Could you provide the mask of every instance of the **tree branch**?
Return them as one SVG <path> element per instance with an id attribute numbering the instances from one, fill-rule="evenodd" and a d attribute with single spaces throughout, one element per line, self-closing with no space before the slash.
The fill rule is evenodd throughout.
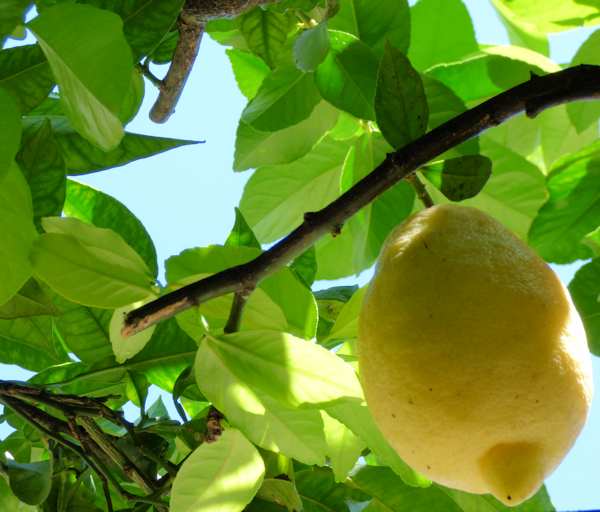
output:
<path id="1" fill-rule="evenodd" d="M 177 23 L 179 37 L 168 72 L 163 80 L 159 80 L 150 73 L 151 81 L 159 86 L 159 95 L 150 112 L 150 119 L 157 123 L 163 123 L 167 121 L 174 111 L 198 54 L 206 22 L 212 19 L 236 16 L 243 11 L 260 4 L 266 3 L 272 0 L 186 0 Z M 149 69 L 142 64 L 142 70 L 148 75 Z"/>
<path id="2" fill-rule="evenodd" d="M 388 154 L 386 158 L 376 169 L 323 209 L 305 217 L 304 222 L 286 237 L 250 262 L 230 268 L 173 291 L 129 313 L 126 318 L 121 334 L 128 336 L 200 303 L 221 295 L 241 290 L 250 283 L 256 284 L 262 279 L 280 269 L 326 234 L 330 232 L 395 184 L 432 159 L 463 142 L 523 111 L 531 118 L 548 107 L 577 100 L 600 98 L 600 66 L 582 65 L 541 77 L 534 76 L 528 81 L 510 89 L 457 116 L 395 152 Z"/>

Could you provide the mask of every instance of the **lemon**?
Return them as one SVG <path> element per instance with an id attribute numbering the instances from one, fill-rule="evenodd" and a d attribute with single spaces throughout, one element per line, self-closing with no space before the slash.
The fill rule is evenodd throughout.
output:
<path id="1" fill-rule="evenodd" d="M 416 470 L 442 485 L 474 493 L 490 493 L 507 505 L 517 505 L 535 493 L 568 452 L 585 423 L 592 396 L 591 361 L 582 324 L 563 285 L 547 264 L 497 221 L 477 209 L 448 204 L 430 208 L 411 217 L 391 233 L 382 250 L 375 275 L 367 291 L 359 318 L 359 367 L 366 398 L 381 431 L 402 458 Z"/>

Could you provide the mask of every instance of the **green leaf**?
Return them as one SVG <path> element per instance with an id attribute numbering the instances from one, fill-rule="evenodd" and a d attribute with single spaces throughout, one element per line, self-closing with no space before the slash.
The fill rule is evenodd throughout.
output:
<path id="1" fill-rule="evenodd" d="M 428 122 L 428 105 L 423 84 L 419 75 L 411 65 L 409 60 L 398 50 L 387 43 L 379 68 L 375 101 L 375 110 L 377 123 L 387 141 L 393 148 L 397 149 L 416 139 L 425 133 Z"/>
<path id="2" fill-rule="evenodd" d="M 22 501 L 30 505 L 38 505 L 44 502 L 50 493 L 52 481 L 52 465 L 51 461 L 44 461 L 28 463 L 24 464 L 8 460 L 5 462 L 0 462 L 0 471 L 6 474 L 8 478 L 10 487 L 14 494 Z"/>
<path id="3" fill-rule="evenodd" d="M 436 64 L 455 61 L 463 57 L 479 50 L 472 22 L 468 11 L 461 0 L 419 0 L 411 9 L 410 13 L 411 23 L 411 38 L 408 56 L 414 67 L 420 70 L 425 70 Z"/>
<path id="4" fill-rule="evenodd" d="M 483 188 L 491 175 L 492 169 L 492 162 L 489 158 L 479 155 L 470 155 L 446 160 L 441 163 L 433 164 L 426 167 L 425 174 L 428 180 L 438 188 L 446 197 L 452 201 L 461 201 L 476 196 Z"/>
<path id="5" fill-rule="evenodd" d="M 574 303 L 580 315 L 586 330 L 587 339 L 590 351 L 596 355 L 600 355 L 600 302 L 597 300 L 600 295 L 600 258 L 595 258 L 580 268 L 576 273 L 568 288 Z"/>
<path id="6" fill-rule="evenodd" d="M 567 104 L 566 108 L 570 119 L 580 133 L 587 129 L 593 124 L 597 124 L 600 117 L 600 106 L 598 102 L 586 101 L 580 101 Z M 581 46 L 573 58 L 570 66 L 575 66 L 581 64 L 587 64 L 600 65 L 600 30 L 595 30 Z"/>
<path id="7" fill-rule="evenodd" d="M 270 69 L 260 57 L 248 52 L 234 48 L 226 49 L 226 53 L 230 60 L 236 81 L 241 93 L 249 100 L 255 97 L 266 76 L 270 75 Z"/>
<path id="8" fill-rule="evenodd" d="M 383 53 L 386 40 L 393 46 L 405 54 L 409 46 L 411 26 L 408 2 L 404 0 L 380 0 L 375 3 L 369 0 L 342 0 L 340 4 L 340 10 L 329 22 L 329 28 L 353 34 L 379 54 Z"/>
<path id="9" fill-rule="evenodd" d="M 34 279 L 29 279 L 23 286 L 9 301 L 0 306 L 0 319 L 13 319 L 23 317 L 47 315 L 58 315 L 59 311 L 54 305 L 41 287 Z"/>
<path id="10" fill-rule="evenodd" d="M 242 113 L 241 121 L 250 125 L 256 129 L 264 131 L 276 131 L 296 124 L 306 119 L 320 100 L 319 92 L 314 83 L 313 74 L 303 72 L 292 66 L 279 67 L 264 79 L 256 95 L 248 104 Z"/>
<path id="11" fill-rule="evenodd" d="M 529 242 L 546 261 L 558 263 L 568 263 L 576 260 L 589 258 L 592 254 L 591 249 L 582 242 L 583 238 L 600 224 L 600 142 L 596 142 L 582 151 L 559 160 L 553 167 L 547 181 L 547 185 L 550 196 L 548 200 L 540 210 L 529 232 Z"/>
<path id="12" fill-rule="evenodd" d="M 25 14 L 25 11 L 29 5 L 29 0 L 0 0 L 0 43 L 2 43 L 5 36 L 11 34 L 17 25 L 21 24 Z"/>
<path id="13" fill-rule="evenodd" d="M 43 222 L 44 229 L 48 232 L 38 238 L 34 245 L 31 255 L 35 275 L 44 281 L 56 291 L 68 299 L 89 306 L 111 308 L 121 307 L 149 297 L 152 293 L 152 279 L 144 262 L 114 231 L 89 225 L 73 218 L 46 218 Z"/>
<path id="14" fill-rule="evenodd" d="M 428 487 L 431 482 L 413 470 L 402 460 L 380 432 L 375 423 L 366 403 L 348 402 L 346 403 L 330 405 L 326 407 L 326 412 L 346 426 L 365 442 L 381 463 L 390 467 L 406 484 L 416 487 Z"/>
<path id="15" fill-rule="evenodd" d="M 2 235 L 2 244 L 0 250 L 0 304 L 7 302 L 25 283 L 31 275 L 32 269 L 29 259 L 29 254 L 37 234 L 33 222 L 33 214 L 30 190 L 22 174 L 17 166 L 13 164 L 0 180 L 0 231 Z"/>
<path id="16" fill-rule="evenodd" d="M 249 225 L 246 221 L 240 209 L 236 207 L 235 210 L 235 223 L 225 243 L 225 247 L 231 246 L 232 247 L 252 247 L 257 249 L 261 249 L 261 246 Z"/>
<path id="17" fill-rule="evenodd" d="M 554 512 L 556 510 L 552 504 L 546 488 L 544 486 L 533 496 L 524 502 L 514 507 L 507 507 L 492 496 L 488 494 L 484 495 L 472 494 L 436 485 L 435 487 L 440 489 L 448 495 L 459 506 L 461 511 L 466 512 L 536 512 L 540 511 L 549 512 Z"/>
<path id="18" fill-rule="evenodd" d="M 39 508 L 27 505 L 19 500 L 12 492 L 8 484 L 4 478 L 0 478 L 0 506 L 4 510 L 9 510 L 12 512 L 38 512 Z"/>
<path id="19" fill-rule="evenodd" d="M 259 240 L 264 243 L 271 242 L 285 235 L 302 222 L 304 213 L 308 211 L 317 211 L 337 197 L 339 193 L 339 183 L 342 167 L 349 145 L 325 137 L 310 153 L 288 165 L 262 167 L 255 172 L 247 183 L 240 204 L 240 209 Z"/>
<path id="20" fill-rule="evenodd" d="M 55 325 L 66 346 L 82 361 L 86 363 L 94 363 L 112 355 L 109 334 L 109 325 L 112 314 L 110 310 L 95 308 L 90 308 L 67 300 L 56 294 L 53 301 L 62 313 L 55 320 Z"/>
<path id="21" fill-rule="evenodd" d="M 129 312 L 142 306 L 146 301 L 139 301 L 130 305 L 120 308 L 115 309 L 112 316 L 109 327 L 110 339 L 112 350 L 118 363 L 122 363 L 138 354 L 149 342 L 154 332 L 156 325 L 153 325 L 142 331 L 126 338 L 121 333 L 124 319 Z"/>
<path id="22" fill-rule="evenodd" d="M 33 203 L 34 221 L 38 227 L 42 217 L 61 215 L 65 198 L 66 179 L 64 162 L 49 122 L 46 121 L 40 124 L 25 126 L 21 148 L 17 156 L 17 161 L 30 187 Z"/>
<path id="23" fill-rule="evenodd" d="M 79 4 L 62 4 L 45 10 L 29 24 L 48 60 L 60 89 L 62 105 L 76 130 L 85 138 L 105 151 L 111 150 L 118 146 L 123 136 L 123 128 L 118 115 L 129 90 L 133 68 L 131 52 L 122 32 L 122 21 L 118 16 L 110 12 Z M 106 76 L 110 76 L 110 87 L 106 87 Z"/>
<path id="24" fill-rule="evenodd" d="M 298 492 L 302 499 L 304 512 L 350 512 L 349 504 L 364 502 L 368 501 L 369 497 L 363 493 L 353 489 L 346 485 L 335 482 L 332 472 L 329 468 L 323 468 L 313 467 L 313 468 L 297 472 L 295 477 L 295 481 Z"/>
<path id="25" fill-rule="evenodd" d="M 373 103 L 375 94 L 378 59 L 371 49 L 355 37 L 347 33 L 336 31 L 329 31 L 331 48 L 327 56 L 317 69 L 315 76 L 316 83 L 323 98 L 338 108 L 360 118 L 374 120 L 375 116 Z"/>
<path id="26" fill-rule="evenodd" d="M 275 478 L 268 478 L 263 481 L 262 485 L 257 494 L 258 497 L 268 502 L 275 503 L 285 507 L 290 512 L 300 511 L 302 508 L 302 502 L 293 482 Z"/>
<path id="27" fill-rule="evenodd" d="M 50 366 L 62 363 L 69 360 L 60 343 L 53 335 L 53 319 L 49 316 L 37 316 L 33 317 L 21 318 L 9 320 L 0 320 L 0 362 L 7 364 L 15 364 L 33 371 L 40 371 Z"/>
<path id="28" fill-rule="evenodd" d="M 412 212 L 415 194 L 412 188 L 407 182 L 400 182 L 384 193 L 373 202 L 353 216 L 344 226 L 340 235 L 334 237 L 329 234 L 316 244 L 318 267 L 317 279 L 334 279 L 358 273 L 372 265 L 379 254 L 382 244 L 391 230 Z M 346 159 L 341 180 L 343 192 L 348 189 L 369 173 L 384 160 L 385 156 L 392 149 L 378 132 L 365 133 L 353 146 Z M 341 259 L 339 254 L 348 254 L 347 258 Z"/>
<path id="29" fill-rule="evenodd" d="M 19 148 L 21 137 L 21 132 L 20 113 L 12 96 L 0 86 L 0 138 L 3 142 L 0 146 L 0 180 L 4 177 L 13 163 L 16 154 Z"/>
<path id="30" fill-rule="evenodd" d="M 514 46 L 493 46 L 483 48 L 478 52 L 466 57 L 462 60 L 446 63 L 441 63 L 429 69 L 427 73 L 434 78 L 443 83 L 465 102 L 480 101 L 529 80 L 532 72 L 538 75 L 560 71 L 561 67 L 544 56 L 527 49 Z"/>
<path id="31" fill-rule="evenodd" d="M 262 483 L 265 469 L 261 456 L 254 446 L 237 430 L 227 428 L 216 442 L 203 444 L 188 457 L 180 468 L 174 481 L 171 493 L 170 508 L 171 512 L 239 512 L 252 500 Z"/>
<path id="32" fill-rule="evenodd" d="M 320 346 L 294 337 L 288 334 L 271 331 L 248 331 L 225 335 L 218 338 L 210 338 L 206 340 L 207 345 L 217 354 L 236 376 L 250 387 L 293 407 L 303 404 L 321 404 L 343 399 L 360 400 L 362 396 L 362 390 L 353 369 L 334 354 Z"/>
<path id="33" fill-rule="evenodd" d="M 250 388 L 237 378 L 206 337 L 201 343 L 196 358 L 194 369 L 197 384 L 202 393 L 221 411 L 225 414 L 230 423 L 241 430 L 253 442 L 266 450 L 284 454 L 306 464 L 324 465 L 327 450 L 323 430 L 323 421 L 318 410 L 287 407 L 254 388 Z"/>
<path id="34" fill-rule="evenodd" d="M 326 413 L 322 412 L 326 442 L 328 447 L 328 453 L 329 461 L 333 471 L 336 482 L 342 482 L 346 480 L 348 474 L 354 467 L 359 457 L 366 446 L 364 442 L 349 429 L 340 422 L 330 416 Z"/>
<path id="35" fill-rule="evenodd" d="M 362 287 L 354 293 L 348 301 L 343 305 L 327 338 L 326 341 L 337 340 L 354 339 L 358 337 L 358 319 L 364 295 L 367 289 L 366 287 Z"/>
<path id="36" fill-rule="evenodd" d="M 141 372 L 151 383 L 171 392 L 178 377 L 184 369 L 192 363 L 197 350 L 197 344 L 178 327 L 176 320 L 172 319 L 158 324 L 151 340 L 139 354 L 122 364 L 118 364 L 112 356 L 89 364 L 80 362 L 65 364 L 44 370 L 32 379 L 33 383 L 42 384 L 52 390 L 75 394 L 100 396 L 110 394 L 124 394 L 129 372 Z"/>
<path id="37" fill-rule="evenodd" d="M 377 466 L 364 466 L 349 477 L 349 484 L 374 498 L 367 510 L 371 511 L 402 512 L 407 509 L 413 512 L 462 512 L 463 510 L 438 486 L 423 488 L 410 487 L 388 468 Z"/>
<path id="38" fill-rule="evenodd" d="M 335 123 L 338 116 L 337 110 L 324 101 L 320 101 L 312 111 L 308 118 L 296 124 L 274 132 L 260 131 L 241 120 L 237 131 L 234 166 L 234 170 L 239 171 L 269 165 L 283 164 L 293 162 L 308 153 L 314 146 Z"/>
<path id="39" fill-rule="evenodd" d="M 509 39 L 513 45 L 526 47 L 544 55 L 548 56 L 550 52 L 548 37 L 533 25 L 521 19 L 513 13 L 508 6 L 501 2 L 503 0 L 492 0 L 492 4 L 496 10 L 509 35 Z"/>
<path id="40" fill-rule="evenodd" d="M 100 8 L 115 11 L 123 20 L 123 32 L 133 52 L 134 60 L 138 61 L 143 55 L 150 55 L 155 48 L 164 40 L 170 30 L 174 27 L 184 2 L 180 0 L 171 0 L 167 2 L 159 0 L 132 0 L 125 2 L 118 0 L 89 0 L 85 2 Z"/>
<path id="41" fill-rule="evenodd" d="M 150 236 L 144 226 L 127 207 L 114 198 L 102 192 L 68 179 L 67 186 L 67 196 L 63 212 L 68 216 L 74 217 L 100 228 L 110 228 L 124 239 L 142 258 L 150 270 L 152 276 L 156 277 L 158 273 L 158 267 L 156 250 Z"/>
<path id="42" fill-rule="evenodd" d="M 47 61 L 39 45 L 28 45 L 0 50 L 0 87 L 9 92 L 16 101 L 19 109 L 23 113 L 27 112 L 37 106 L 48 96 L 54 85 L 54 80 Z"/>
<path id="43" fill-rule="evenodd" d="M 505 7 L 513 12 L 515 17 L 525 22 L 534 26 L 539 30 L 543 32 L 555 32 L 569 29 L 573 27 L 585 25 L 594 25 L 600 23 L 600 16 L 597 3 L 593 0 L 588 2 L 583 2 L 576 0 L 549 0 L 544 3 L 544 9 L 539 9 L 539 3 L 535 0 L 499 0 Z"/>
<path id="44" fill-rule="evenodd" d="M 265 63 L 271 68 L 274 68 L 286 42 L 288 30 L 290 25 L 289 19 L 286 15 L 263 9 L 259 6 L 242 15 L 240 19 L 240 30 L 249 49 L 255 54 L 262 58 Z"/>
<path id="45" fill-rule="evenodd" d="M 299 279 L 309 288 L 311 287 L 315 279 L 317 270 L 316 252 L 313 245 L 302 254 L 294 259 L 290 266 L 290 268 Z"/>
<path id="46" fill-rule="evenodd" d="M 493 170 L 489 180 L 478 195 L 461 203 L 465 205 L 475 207 L 487 213 L 498 220 L 519 237 L 525 240 L 531 224 L 541 205 L 545 202 L 547 195 L 544 176 L 538 168 L 520 155 L 519 155 L 485 136 L 481 138 L 482 151 L 493 163 Z M 428 189 L 435 203 L 449 202 L 435 187 L 430 186 Z"/>
<path id="47" fill-rule="evenodd" d="M 303 32 L 296 39 L 294 43 L 294 58 L 296 66 L 301 70 L 305 72 L 310 72 L 315 71 L 319 64 L 323 61 L 327 54 L 330 46 L 327 28 L 327 23 L 323 22 L 318 25 Z"/>

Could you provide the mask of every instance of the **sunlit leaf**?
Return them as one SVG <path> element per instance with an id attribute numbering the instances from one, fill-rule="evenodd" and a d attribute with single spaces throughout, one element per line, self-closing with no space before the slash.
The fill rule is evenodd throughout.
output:
<path id="1" fill-rule="evenodd" d="M 328 448 L 327 452 L 336 482 L 342 482 L 346 479 L 348 474 L 356 464 L 359 457 L 366 446 L 366 444 L 349 429 L 343 424 L 330 416 L 326 413 L 322 412 L 325 436 Z"/>
<path id="2" fill-rule="evenodd" d="M 265 10 L 259 7 L 257 7 L 242 15 L 240 22 L 240 30 L 249 49 L 264 60 L 269 67 L 274 68 L 278 58 L 282 52 L 287 38 L 287 34 L 289 26 L 289 20 L 287 15 Z"/>
<path id="3" fill-rule="evenodd" d="M 21 132 L 20 113 L 13 97 L 0 86 L 0 138 L 3 142 L 0 146 L 0 180 L 4 177 L 13 163 L 16 154 L 18 150 L 21 138 Z"/>
<path id="4" fill-rule="evenodd" d="M 427 166 L 425 173 L 429 181 L 435 185 L 447 198 L 453 201 L 461 201 L 476 196 L 483 188 L 491 175 L 492 163 L 489 158 L 479 155 L 470 155 L 442 161 L 442 163 L 434 164 Z"/>
<path id="5" fill-rule="evenodd" d="M 236 81 L 240 91 L 249 100 L 253 99 L 266 76 L 270 74 L 270 69 L 260 57 L 248 52 L 234 48 L 226 49 L 226 53 L 230 60 Z"/>

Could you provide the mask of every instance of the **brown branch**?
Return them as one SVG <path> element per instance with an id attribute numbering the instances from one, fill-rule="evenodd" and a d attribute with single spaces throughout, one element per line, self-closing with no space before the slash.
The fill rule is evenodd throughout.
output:
<path id="1" fill-rule="evenodd" d="M 242 290 L 249 283 L 256 283 L 284 266 L 307 249 L 321 237 L 330 232 L 395 184 L 437 156 L 467 140 L 523 111 L 532 117 L 548 107 L 577 100 L 600 98 L 600 66 L 582 65 L 541 77 L 533 77 L 528 81 L 510 89 L 457 116 L 395 152 L 388 154 L 386 158 L 376 169 L 323 209 L 305 218 L 304 222 L 286 237 L 250 262 L 230 268 L 180 288 L 127 314 L 122 332 L 124 336 L 129 336 L 150 326 L 209 299 L 225 294 Z"/>
<path id="2" fill-rule="evenodd" d="M 159 87 L 159 95 L 150 112 L 150 119 L 157 123 L 165 123 L 173 113 L 184 88 L 198 54 L 206 22 L 212 19 L 235 16 L 248 9 L 257 5 L 266 3 L 272 0 L 186 0 L 177 22 L 179 37 L 168 72 L 163 80 L 158 79 L 150 73 L 152 82 Z M 142 66 L 142 70 L 149 73 L 149 69 Z"/>
<path id="3" fill-rule="evenodd" d="M 254 284 L 235 292 L 228 320 L 224 328 L 224 333 L 232 333 L 238 331 L 241 323 L 243 309 L 250 295 L 254 289 Z"/>
<path id="4" fill-rule="evenodd" d="M 434 207 L 434 203 L 425 186 L 416 174 L 411 174 L 405 178 L 411 185 L 415 191 L 418 197 L 426 208 Z"/>

